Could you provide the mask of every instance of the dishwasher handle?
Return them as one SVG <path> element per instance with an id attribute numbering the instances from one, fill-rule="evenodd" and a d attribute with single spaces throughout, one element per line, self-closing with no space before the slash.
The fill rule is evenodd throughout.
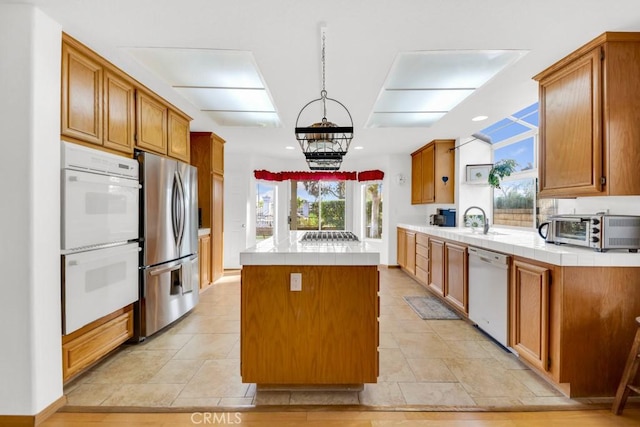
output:
<path id="1" fill-rule="evenodd" d="M 500 266 L 504 268 L 508 267 L 509 260 L 509 256 L 503 254 L 482 249 L 473 247 L 468 248 L 470 258 L 471 256 L 475 257 L 481 261 L 487 263 L 497 266 Z"/>

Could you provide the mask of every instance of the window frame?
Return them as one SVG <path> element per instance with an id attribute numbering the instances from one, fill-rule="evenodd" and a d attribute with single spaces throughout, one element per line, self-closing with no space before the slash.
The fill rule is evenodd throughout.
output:
<path id="1" fill-rule="evenodd" d="M 496 200 L 496 189 L 491 187 L 492 224 L 505 228 L 524 229 L 528 230 L 537 228 L 537 207 L 538 203 L 537 190 L 538 183 L 539 141 L 539 128 L 523 120 L 509 115 L 507 119 L 514 121 L 530 129 L 529 130 L 518 134 L 497 143 L 491 145 L 491 154 L 492 162 L 495 163 L 495 152 L 500 149 L 516 144 L 530 138 L 533 138 L 533 156 L 532 169 L 514 172 L 509 176 L 503 178 L 500 182 L 506 183 L 528 179 L 534 179 L 533 204 L 533 219 L 531 224 L 527 227 L 500 224 L 495 222 Z"/>
<path id="2" fill-rule="evenodd" d="M 361 215 L 362 225 L 361 230 L 362 236 L 362 240 L 367 240 L 377 242 L 383 240 L 384 228 L 382 225 L 383 203 L 383 180 L 376 180 L 374 181 L 370 181 L 362 182 L 360 187 L 361 195 Z M 380 236 L 376 238 L 372 237 L 368 237 L 367 228 L 368 227 L 367 208 L 366 204 L 367 202 L 367 186 L 376 184 L 380 186 L 379 194 L 380 192 L 380 220 Z"/>
<path id="3" fill-rule="evenodd" d="M 347 215 L 349 211 L 348 207 L 350 195 L 349 188 L 346 181 L 336 180 L 291 180 L 290 215 L 291 221 L 290 219 L 289 226 L 290 230 L 323 231 L 322 224 L 322 192 L 320 189 L 317 201 L 318 205 L 318 229 L 302 228 L 298 228 L 297 209 L 298 184 L 307 181 L 317 181 L 320 186 L 324 183 L 343 183 L 344 187 L 344 211 L 343 216 L 344 224 L 342 229 L 337 231 L 347 231 L 349 222 L 347 218 Z M 295 220 L 295 227 L 292 226 Z M 292 202 L 296 199 L 296 203 Z"/>

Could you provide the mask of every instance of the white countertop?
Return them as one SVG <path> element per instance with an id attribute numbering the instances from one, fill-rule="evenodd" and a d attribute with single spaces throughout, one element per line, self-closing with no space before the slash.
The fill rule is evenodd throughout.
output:
<path id="1" fill-rule="evenodd" d="M 259 242 L 254 246 L 246 249 L 240 253 L 240 265 L 334 265 L 349 266 L 378 265 L 380 261 L 380 256 L 377 248 L 366 242 L 300 242 L 305 231 L 292 231 L 279 236 L 274 236 Z"/>
<path id="2" fill-rule="evenodd" d="M 487 235 L 483 235 L 481 229 L 474 232 L 469 228 L 463 227 L 444 227 L 399 223 L 399 227 L 431 235 L 506 254 L 519 256 L 561 266 L 605 266 L 640 267 L 640 253 L 630 253 L 626 250 L 610 250 L 606 252 L 596 252 L 592 249 L 547 243 L 540 237 L 536 231 L 523 231 L 504 228 L 492 227 Z"/>
<path id="3" fill-rule="evenodd" d="M 198 236 L 204 236 L 210 234 L 210 228 L 199 228 L 198 231 Z"/>

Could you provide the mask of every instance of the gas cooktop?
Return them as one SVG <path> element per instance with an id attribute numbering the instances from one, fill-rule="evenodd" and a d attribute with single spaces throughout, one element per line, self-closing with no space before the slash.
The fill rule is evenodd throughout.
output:
<path id="1" fill-rule="evenodd" d="M 357 236 L 353 233 L 348 231 L 309 231 L 304 234 L 301 240 L 303 242 L 355 242 L 359 241 Z"/>

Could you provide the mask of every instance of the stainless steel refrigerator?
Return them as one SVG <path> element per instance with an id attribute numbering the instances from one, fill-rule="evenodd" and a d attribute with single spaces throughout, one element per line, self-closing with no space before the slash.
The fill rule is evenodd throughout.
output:
<path id="1" fill-rule="evenodd" d="M 145 152 L 139 152 L 137 157 L 140 164 L 141 202 L 141 218 L 140 229 L 142 241 L 140 287 L 140 298 L 136 314 L 135 331 L 136 339 L 141 340 L 153 334 L 181 317 L 198 304 L 199 282 L 197 195 L 197 169 L 185 163 Z"/>

